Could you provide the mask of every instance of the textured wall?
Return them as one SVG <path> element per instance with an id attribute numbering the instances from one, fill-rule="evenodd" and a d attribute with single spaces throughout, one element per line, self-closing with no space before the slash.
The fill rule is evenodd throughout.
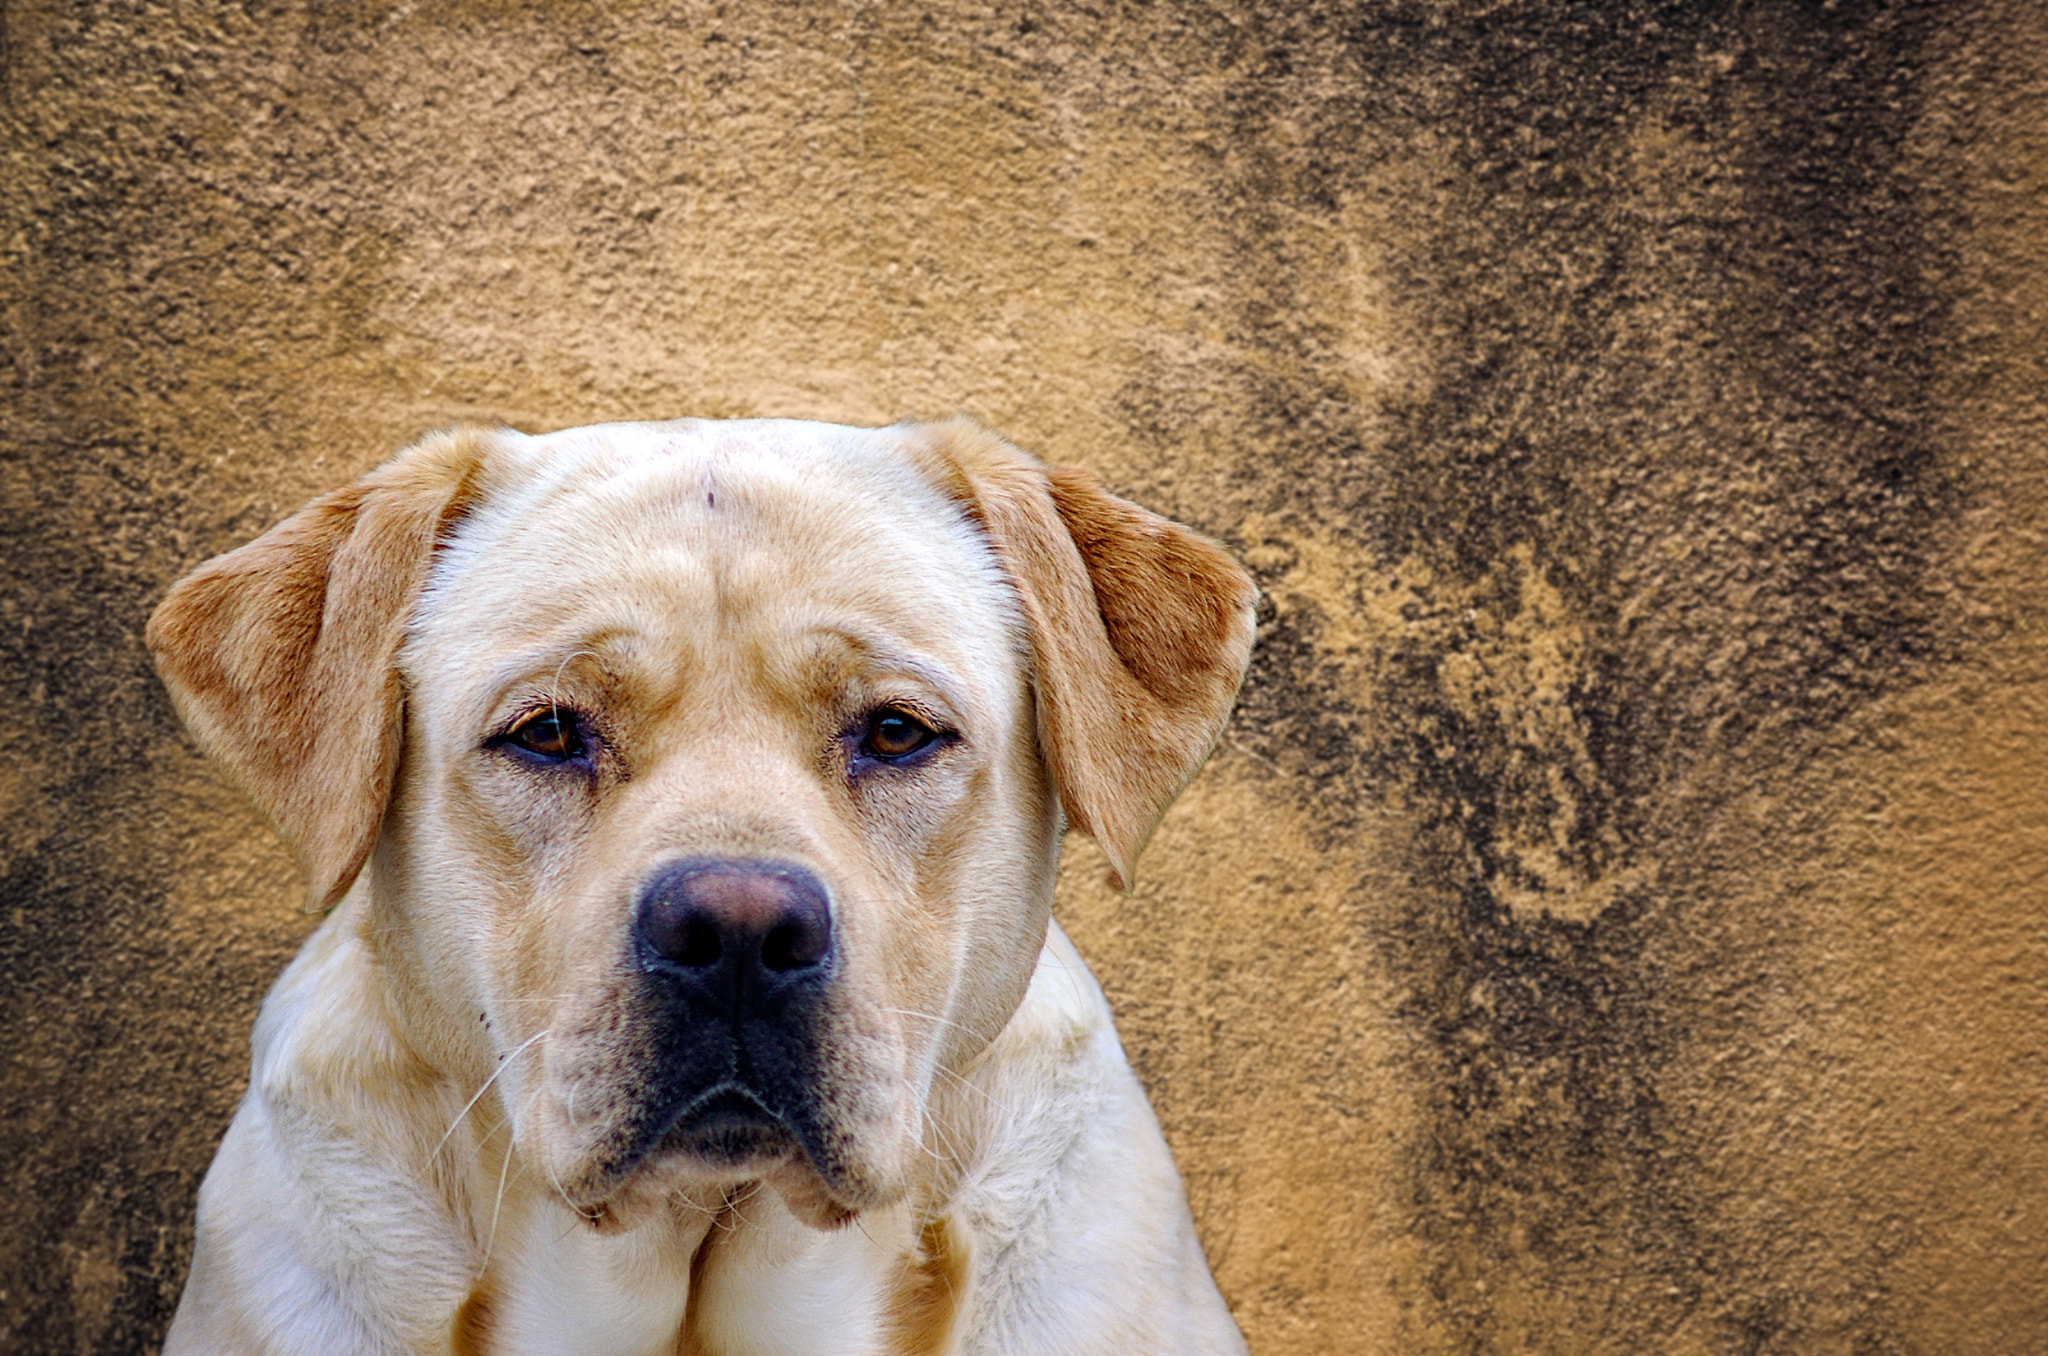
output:
<path id="1" fill-rule="evenodd" d="M 1090 844 L 1071 845 L 1059 908 L 1101 974 L 1182 1163 L 1222 1286 L 1258 1353 L 2020 1353 L 2048 1340 L 2048 486 L 2042 324 L 2048 305 L 2048 23 L 2031 4 L 1444 3 L 909 6 L 832 3 L 4 3 L 0 184 L 0 448 L 5 448 L 0 673 L 13 715 L 0 776 L 1 1350 L 147 1351 L 182 1284 L 195 1186 L 239 1090 L 254 1004 L 307 927 L 282 852 L 181 738 L 139 646 L 143 617 L 170 579 L 432 427 L 471 417 L 542 429 L 606 418 L 759 412 L 873 422 L 963 410 L 1233 544 L 1267 590 L 1260 652 L 1226 745 L 1156 838 L 1136 898 L 1118 898 Z"/>

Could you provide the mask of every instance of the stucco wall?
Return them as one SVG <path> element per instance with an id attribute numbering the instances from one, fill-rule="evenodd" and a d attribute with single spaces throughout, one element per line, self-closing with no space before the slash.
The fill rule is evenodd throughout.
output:
<path id="1" fill-rule="evenodd" d="M 433 427 L 472 417 L 539 430 L 606 418 L 761 412 L 871 423 L 964 411 L 1232 544 L 1267 591 L 1257 663 L 1224 746 L 1155 839 L 1135 898 L 1115 895 L 1090 844 L 1071 844 L 1059 911 L 1101 975 L 1182 1164 L 1220 1281 L 1257 1353 L 2020 1353 L 2048 1344 L 2048 481 L 2041 329 L 2048 302 L 2048 24 L 2031 4 L 1578 3 L 926 4 L 8 3 L 0 180 L 0 446 L 4 446 L 0 870 L 0 1350 L 150 1350 L 182 1284 L 195 1186 L 239 1091 L 253 1007 L 307 927 L 283 854 L 179 734 L 139 645 L 144 615 L 171 579 Z"/>

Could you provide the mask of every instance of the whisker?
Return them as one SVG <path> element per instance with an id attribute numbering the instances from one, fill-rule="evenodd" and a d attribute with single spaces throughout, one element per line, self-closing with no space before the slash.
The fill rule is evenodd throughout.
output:
<path id="1" fill-rule="evenodd" d="M 749 1201 L 763 1188 L 757 1180 L 746 1184 L 735 1193 L 729 1188 L 724 1195 L 724 1207 L 720 1213 L 730 1214 L 731 1222 L 722 1226 L 729 1234 L 748 1222 L 738 1207 Z"/>
<path id="2" fill-rule="evenodd" d="M 579 1207 L 569 1196 L 556 1175 L 552 1164 L 543 1159 L 542 1166 L 548 1178 L 551 1187 L 573 1214 L 586 1221 L 598 1219 L 598 1212 Z"/>
<path id="3" fill-rule="evenodd" d="M 580 647 L 567 655 L 560 663 L 548 686 L 549 700 L 552 707 L 560 707 L 565 704 L 560 700 L 560 682 L 567 667 L 577 659 L 587 657 L 594 659 L 600 658 L 594 649 Z"/>
<path id="4" fill-rule="evenodd" d="M 934 1012 L 919 1012 L 913 1008 L 877 1008 L 877 1012 L 892 1012 L 898 1016 L 912 1016 L 923 1022 L 931 1022 L 937 1026 L 951 1026 L 957 1030 L 971 1030 L 966 1022 L 955 1022 L 950 1018 L 943 1018 Z"/>
<path id="5" fill-rule="evenodd" d="M 1006 1101 L 958 1073 L 938 1065 L 933 1065 L 933 1073 L 950 1079 L 961 1087 L 976 1093 L 991 1105 L 1006 1114 L 1011 1114 L 1013 1109 Z"/>
<path id="6" fill-rule="evenodd" d="M 947 1136 L 941 1124 L 922 1107 L 918 1108 L 920 1124 L 912 1142 L 941 1168 L 951 1166 L 946 1157 L 926 1142 L 928 1133 L 935 1135 L 942 1141 L 941 1146 L 950 1154 L 955 1152 L 955 1146 L 945 1143 Z"/>
<path id="7" fill-rule="evenodd" d="M 454 1119 L 430 1153 L 429 1162 L 433 1162 L 457 1128 L 500 1075 L 516 1057 L 549 1033 L 544 1028 L 501 1059 L 497 1067 L 473 1095 Z"/>
<path id="8" fill-rule="evenodd" d="M 481 1278 L 487 1270 L 494 1245 L 511 1164 L 517 1148 L 515 1131 L 505 1148 L 490 1227 L 483 1256 L 476 1277 Z"/>

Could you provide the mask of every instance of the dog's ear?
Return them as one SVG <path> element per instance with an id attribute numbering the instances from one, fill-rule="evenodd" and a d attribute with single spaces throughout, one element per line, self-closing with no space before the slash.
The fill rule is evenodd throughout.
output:
<path id="1" fill-rule="evenodd" d="M 375 842 L 397 768 L 402 737 L 401 688 L 394 660 L 440 535 L 474 495 L 485 434 L 463 431 L 432 436 L 351 485 L 322 496 L 253 542 L 201 565 L 175 584 L 149 621 L 146 641 L 178 712 L 204 750 L 218 760 L 275 824 L 307 875 L 309 906 L 326 909 L 348 891 Z"/>
<path id="2" fill-rule="evenodd" d="M 1107 492 L 1087 471 L 1043 465 L 964 418 L 922 430 L 915 442 L 928 473 L 981 523 L 1019 594 L 1033 657 L 1039 738 L 1070 824 L 1094 837 L 1126 890 L 1141 849 L 1167 806 L 1205 760 L 1224 726 L 1249 660 L 1257 591 L 1246 571 L 1210 540 Z"/>

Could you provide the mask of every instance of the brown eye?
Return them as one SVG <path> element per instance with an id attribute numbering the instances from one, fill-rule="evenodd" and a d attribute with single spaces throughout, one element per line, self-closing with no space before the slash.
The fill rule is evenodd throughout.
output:
<path id="1" fill-rule="evenodd" d="M 862 744 L 862 752 L 870 757 L 887 761 L 904 759 L 930 745 L 938 736 L 937 732 L 907 711 L 896 707 L 884 707 L 870 715 Z"/>
<path id="2" fill-rule="evenodd" d="M 543 761 L 554 763 L 565 762 L 582 757 L 586 750 L 576 714 L 568 709 L 557 706 L 538 709 L 515 724 L 499 741 Z"/>

